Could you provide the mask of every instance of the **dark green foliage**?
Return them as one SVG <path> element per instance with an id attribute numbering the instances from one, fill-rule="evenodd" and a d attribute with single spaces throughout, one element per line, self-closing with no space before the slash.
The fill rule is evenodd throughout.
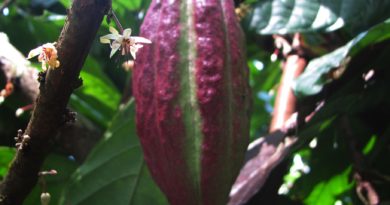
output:
<path id="1" fill-rule="evenodd" d="M 94 149 L 86 160 L 85 163 L 74 172 L 62 194 L 61 199 L 59 204 L 89 205 L 90 204 L 115 204 L 119 205 L 134 204 L 148 204 L 163 205 L 167 204 L 164 197 L 152 180 L 143 159 L 142 150 L 135 132 L 134 118 L 128 118 L 134 115 L 134 104 L 130 102 L 122 108 L 112 121 L 102 140 Z"/>
<path id="2" fill-rule="evenodd" d="M 325 0 L 304 0 L 300 1 L 296 0 L 262 0 L 254 3 L 253 7 L 253 11 L 248 18 L 246 23 L 250 30 L 254 30 L 260 34 L 271 34 L 278 33 L 282 34 L 298 32 L 323 31 L 334 31 L 344 27 L 353 33 L 359 32 L 390 17 L 388 11 L 390 7 L 390 2 L 386 0 L 369 1 L 363 0 L 345 0 L 341 1 Z"/>

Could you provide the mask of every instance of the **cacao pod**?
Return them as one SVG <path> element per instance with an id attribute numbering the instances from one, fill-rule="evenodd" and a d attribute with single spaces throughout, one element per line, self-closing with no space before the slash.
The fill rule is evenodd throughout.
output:
<path id="1" fill-rule="evenodd" d="M 141 36 L 151 40 L 152 44 L 145 46 L 138 51 L 133 74 L 133 92 L 135 97 L 137 130 L 143 149 L 146 162 L 154 179 L 165 194 L 172 205 L 215 205 L 226 204 L 231 186 L 241 167 L 249 136 L 249 122 L 250 92 L 248 81 L 248 70 L 246 65 L 243 34 L 235 15 L 233 0 L 153 0 L 141 27 Z"/>

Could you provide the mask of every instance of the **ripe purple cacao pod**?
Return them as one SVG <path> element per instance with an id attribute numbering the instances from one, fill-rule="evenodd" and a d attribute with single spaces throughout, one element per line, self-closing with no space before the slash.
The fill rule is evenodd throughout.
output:
<path id="1" fill-rule="evenodd" d="M 133 92 L 135 97 L 137 130 L 143 148 L 145 159 L 153 177 L 172 205 L 219 205 L 226 204 L 230 189 L 240 169 L 248 142 L 249 128 L 250 89 L 248 82 L 248 70 L 246 65 L 243 34 L 235 15 L 233 0 L 153 0 L 141 27 L 141 36 L 151 40 L 152 44 L 146 45 L 138 51 L 133 74 Z"/>

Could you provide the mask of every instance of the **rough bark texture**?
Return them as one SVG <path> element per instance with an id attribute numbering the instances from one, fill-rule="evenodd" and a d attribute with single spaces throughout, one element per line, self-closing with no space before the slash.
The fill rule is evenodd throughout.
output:
<path id="1" fill-rule="evenodd" d="M 136 100 L 137 130 L 143 146 L 146 161 L 156 182 L 167 196 L 171 204 L 202 205 L 215 205 L 226 204 L 230 187 L 240 168 L 249 136 L 249 111 L 250 97 L 243 36 L 234 12 L 234 2 L 230 0 L 214 0 L 202 1 L 188 0 L 160 1 L 154 0 L 150 7 L 141 29 L 141 35 L 151 40 L 153 44 L 144 46 L 137 55 L 133 77 L 133 92 Z"/>
<path id="2" fill-rule="evenodd" d="M 287 137 L 291 131 L 283 132 L 279 130 L 258 140 L 253 142 L 247 152 L 255 152 L 258 154 L 246 162 L 235 182 L 230 193 L 230 200 L 228 205 L 240 205 L 244 204 L 260 190 L 268 178 L 268 177 L 275 167 L 280 164 L 291 151 L 292 147 L 297 141 L 297 137 Z"/>
<path id="3" fill-rule="evenodd" d="M 298 109 L 298 112 L 293 114 L 287 121 L 282 128 L 274 132 L 251 143 L 248 147 L 245 164 L 241 170 L 230 192 L 230 200 L 228 205 L 242 205 L 247 203 L 262 187 L 273 170 L 291 153 L 301 147 L 302 143 L 307 141 L 307 138 L 298 138 L 296 135 L 298 130 L 305 126 L 320 110 L 323 105 L 322 104 L 315 106 L 310 106 Z M 303 116 L 297 115 L 297 113 L 304 113 Z"/>
<path id="4" fill-rule="evenodd" d="M 24 134 L 30 136 L 28 143 L 24 146 L 22 150 L 18 151 L 13 161 L 8 174 L 0 185 L 0 205 L 17 205 L 22 204 L 25 198 L 36 184 L 38 177 L 38 173 L 45 158 L 52 148 L 53 137 L 57 134 L 58 129 L 65 124 L 68 113 L 66 108 L 69 98 L 73 90 L 81 85 L 79 77 L 79 73 L 91 46 L 104 15 L 110 6 L 111 1 L 107 0 L 74 0 L 69 12 L 68 17 L 60 36 L 58 43 L 58 58 L 61 62 L 61 66 L 55 70 L 49 69 L 44 80 L 40 85 L 40 93 L 36 101 L 33 113 L 27 128 Z"/>

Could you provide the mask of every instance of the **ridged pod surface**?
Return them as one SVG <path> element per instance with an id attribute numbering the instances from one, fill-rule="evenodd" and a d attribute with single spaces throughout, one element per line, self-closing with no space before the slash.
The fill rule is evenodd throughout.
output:
<path id="1" fill-rule="evenodd" d="M 243 34 L 235 15 L 233 0 L 153 0 L 141 27 L 141 36 L 151 40 L 152 44 L 144 46 L 137 54 L 133 76 L 133 92 L 136 100 L 136 114 L 137 130 L 144 152 L 145 159 L 153 177 L 172 205 L 222 205 L 227 203 L 229 191 L 241 167 L 249 136 L 249 119 L 250 93 L 245 55 Z"/>

